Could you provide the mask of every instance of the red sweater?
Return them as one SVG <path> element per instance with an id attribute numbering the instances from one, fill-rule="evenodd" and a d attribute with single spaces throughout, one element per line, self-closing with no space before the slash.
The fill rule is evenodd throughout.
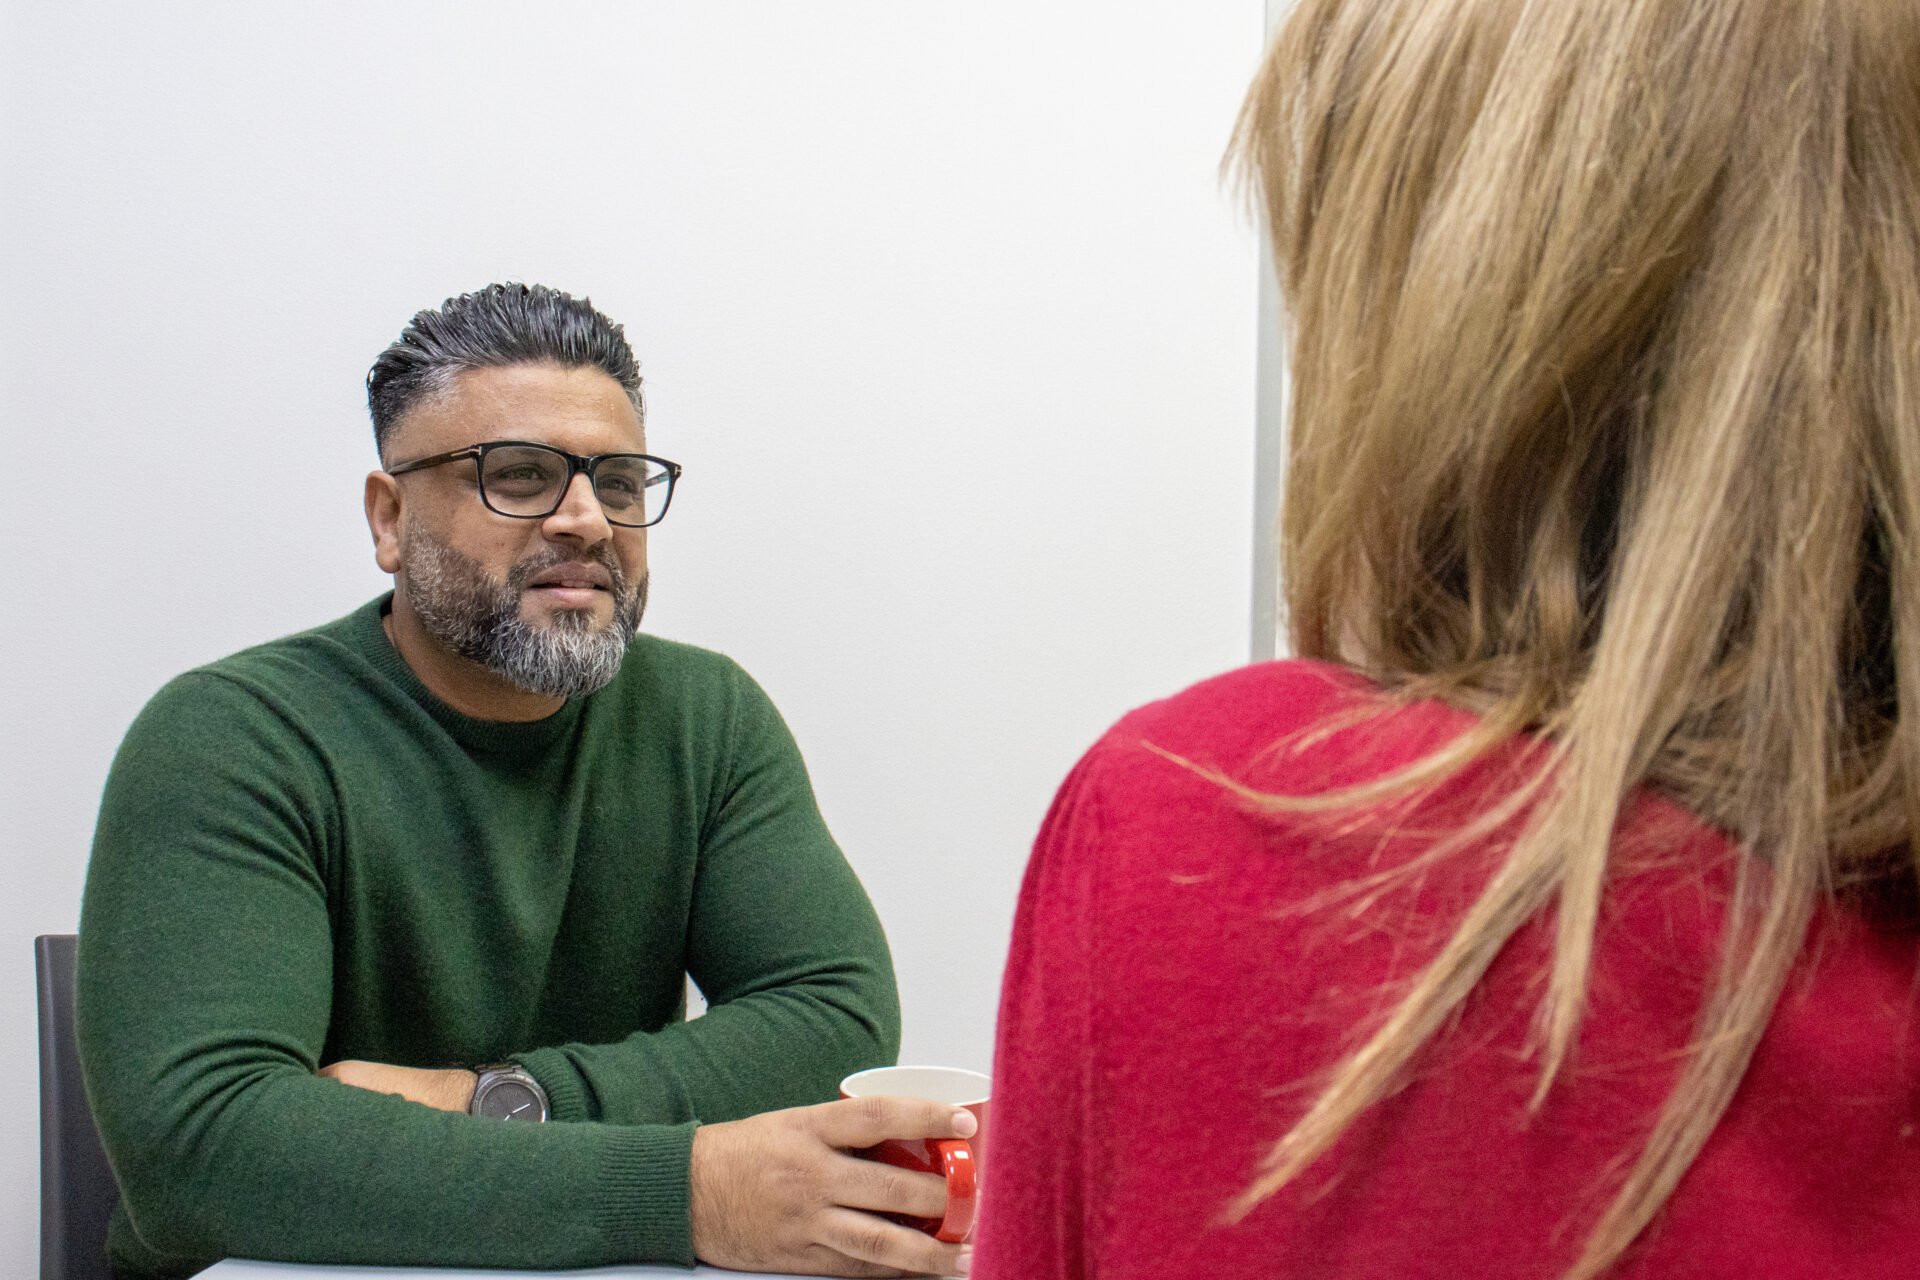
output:
<path id="1" fill-rule="evenodd" d="M 1575 1057 L 1539 1115 L 1524 1109 L 1537 1072 L 1523 1051 L 1552 945 L 1547 921 L 1527 926 L 1502 953 L 1452 1029 L 1428 1047 L 1408 1086 L 1363 1118 L 1319 1165 L 1232 1227 L 1218 1217 L 1311 1097 L 1311 1085 L 1442 941 L 1498 861 L 1493 839 L 1410 878 L 1366 908 L 1299 909 L 1314 893 L 1408 858 L 1510 786 L 1518 747 L 1479 762 L 1394 822 L 1254 817 L 1220 787 L 1146 749 L 1147 742 L 1265 789 L 1306 794 L 1375 776 L 1421 756 L 1471 723 L 1464 713 L 1433 703 L 1381 711 L 1318 738 L 1302 733 L 1372 701 L 1362 680 L 1338 667 L 1291 661 L 1238 670 L 1126 717 L 1091 750 L 1065 782 L 1036 844 L 1020 901 L 1001 1007 L 988 1192 L 973 1271 L 974 1280 L 1271 1280 L 1283 1277 L 1556 1277 L 1571 1261 L 1668 1091 L 1711 973 L 1735 850 L 1718 833 L 1650 795 L 1624 813 L 1599 938 L 1590 1004 Z M 1920 922 L 1907 895 L 1827 905 L 1735 1101 L 1674 1197 L 1615 1274 L 1636 1277 L 1914 1277 L 1920 1274 L 1920 1017 Z"/>

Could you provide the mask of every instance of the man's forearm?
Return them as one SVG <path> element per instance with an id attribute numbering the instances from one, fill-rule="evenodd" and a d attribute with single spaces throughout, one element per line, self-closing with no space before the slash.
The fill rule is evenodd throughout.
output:
<path id="1" fill-rule="evenodd" d="M 511 1056 L 537 1078 L 548 1094 L 555 1119 L 634 1124 L 724 1121 L 835 1098 L 839 1080 L 853 1071 L 894 1062 L 898 1043 L 898 1017 L 890 973 L 866 979 L 881 990 L 862 1003 L 854 1000 L 862 985 L 852 980 L 802 982 L 714 1004 L 703 1017 L 604 1044 L 569 1044 L 517 1050 Z"/>
<path id="2" fill-rule="evenodd" d="M 474 1072 L 463 1069 L 421 1069 L 360 1060 L 344 1060 L 321 1067 L 317 1075 L 373 1092 L 397 1095 L 435 1109 L 453 1112 L 468 1112 L 478 1079 Z"/>

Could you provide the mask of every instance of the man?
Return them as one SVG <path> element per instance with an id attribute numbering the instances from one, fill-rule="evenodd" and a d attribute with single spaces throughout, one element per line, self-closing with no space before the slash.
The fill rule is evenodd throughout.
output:
<path id="1" fill-rule="evenodd" d="M 543 287 L 493 286 L 421 313 L 375 363 L 367 388 L 382 465 L 364 487 L 376 558 L 395 589 L 344 619 L 186 673 L 158 693 L 130 730 L 106 786 L 82 912 L 78 1015 L 88 1089 L 123 1195 L 109 1250 L 122 1276 L 183 1276 L 224 1255 L 303 1261 L 555 1267 L 653 1260 L 852 1275 L 963 1271 L 960 1252 L 869 1211 L 938 1216 L 944 1184 L 847 1155 L 884 1137 L 967 1135 L 965 1112 L 902 1100 L 823 1103 L 845 1073 L 894 1058 L 898 1002 L 883 934 L 865 895 L 822 824 L 797 750 L 766 695 L 725 657 L 637 634 L 648 586 L 645 529 L 665 515 L 681 469 L 646 452 L 639 373 L 621 330 L 583 301 Z M 684 1021 L 684 973 L 709 996 L 707 1015 Z"/>

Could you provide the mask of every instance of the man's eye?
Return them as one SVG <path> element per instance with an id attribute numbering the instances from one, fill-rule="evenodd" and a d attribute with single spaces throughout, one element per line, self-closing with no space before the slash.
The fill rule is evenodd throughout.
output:
<path id="1" fill-rule="evenodd" d="M 553 478 L 548 471 L 534 464 L 505 466 L 490 475 L 487 482 L 489 486 L 499 491 L 529 496 L 544 492 L 552 486 Z"/>

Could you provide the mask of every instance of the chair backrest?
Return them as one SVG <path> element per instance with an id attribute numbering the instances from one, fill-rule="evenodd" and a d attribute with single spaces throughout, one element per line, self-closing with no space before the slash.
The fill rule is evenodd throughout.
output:
<path id="1" fill-rule="evenodd" d="M 106 1253 L 107 1223 L 120 1197 L 85 1094 L 76 1044 L 74 1003 L 77 939 L 75 935 L 45 935 L 35 938 L 39 1041 L 41 1156 L 41 1280 L 112 1280 Z"/>

